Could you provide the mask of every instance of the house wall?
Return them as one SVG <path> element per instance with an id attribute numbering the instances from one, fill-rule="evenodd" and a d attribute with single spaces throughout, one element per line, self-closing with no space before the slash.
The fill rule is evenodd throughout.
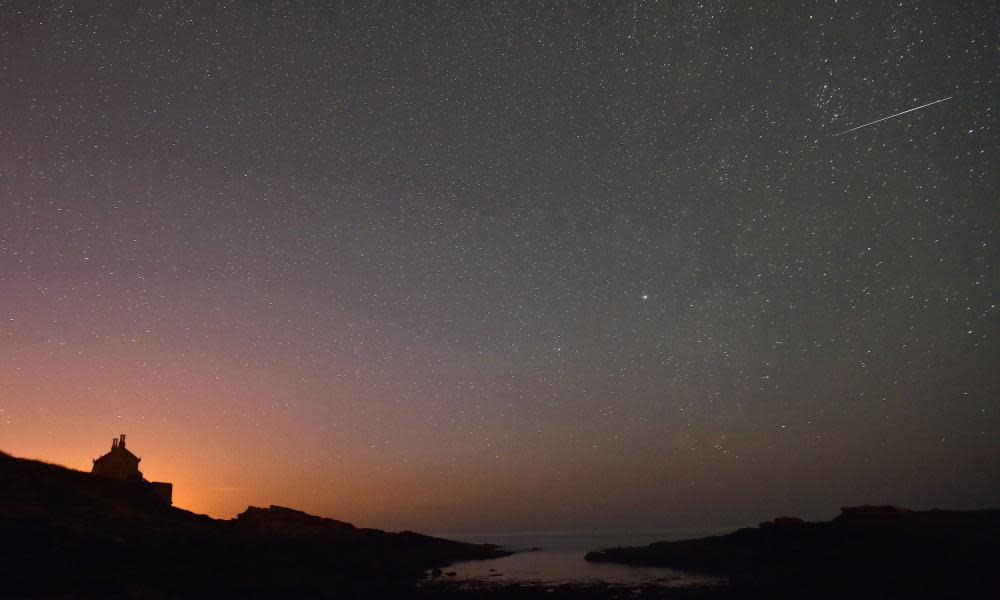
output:
<path id="1" fill-rule="evenodd" d="M 172 504 L 172 483 L 162 482 L 151 482 L 150 484 L 152 493 L 169 505 Z"/>

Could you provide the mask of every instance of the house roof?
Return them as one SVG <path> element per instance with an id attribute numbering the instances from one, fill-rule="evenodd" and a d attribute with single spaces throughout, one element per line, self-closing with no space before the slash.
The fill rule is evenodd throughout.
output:
<path id="1" fill-rule="evenodd" d="M 126 448 L 119 446 L 114 448 L 107 453 L 95 460 L 99 461 L 113 457 L 120 457 L 139 462 L 141 459 L 133 454 Z"/>
<path id="2" fill-rule="evenodd" d="M 103 461 L 107 459 L 121 460 L 125 460 L 138 463 L 141 459 L 129 451 L 125 445 L 125 436 L 123 435 L 118 439 L 113 440 L 112 447 L 109 452 L 94 460 L 95 463 Z"/>

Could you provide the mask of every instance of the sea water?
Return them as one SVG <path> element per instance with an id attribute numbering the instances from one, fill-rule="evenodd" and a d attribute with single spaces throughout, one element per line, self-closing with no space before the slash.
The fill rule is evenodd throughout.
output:
<path id="1" fill-rule="evenodd" d="M 583 533 L 562 532 L 501 534 L 453 534 L 445 537 L 469 542 L 495 544 L 516 552 L 511 556 L 488 560 L 459 562 L 445 569 L 451 580 L 471 582 L 516 583 L 545 585 L 602 583 L 613 586 L 643 586 L 688 587 L 723 584 L 724 580 L 706 575 L 659 567 L 636 567 L 612 563 L 593 563 L 583 560 L 587 552 L 611 547 L 644 545 L 654 542 L 695 538 L 724 533 L 718 530 L 669 530 L 662 531 Z"/>

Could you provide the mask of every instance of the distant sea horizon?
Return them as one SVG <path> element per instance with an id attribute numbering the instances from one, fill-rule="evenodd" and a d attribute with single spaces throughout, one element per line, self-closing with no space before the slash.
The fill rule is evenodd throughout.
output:
<path id="1" fill-rule="evenodd" d="M 474 543 L 499 545 L 511 550 L 524 550 L 532 548 L 539 548 L 547 550 L 580 550 L 589 551 L 607 547 L 643 545 L 659 541 L 671 541 L 725 534 L 750 525 L 745 524 L 736 526 L 663 528 L 578 530 L 553 530 L 498 532 L 479 531 L 475 532 L 433 532 L 429 534 L 443 538 Z M 610 544 L 601 546 L 592 546 L 591 543 Z"/>

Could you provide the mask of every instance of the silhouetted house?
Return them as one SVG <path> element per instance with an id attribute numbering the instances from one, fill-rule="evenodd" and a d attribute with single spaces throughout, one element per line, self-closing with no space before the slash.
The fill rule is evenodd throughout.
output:
<path id="1" fill-rule="evenodd" d="M 126 449 L 125 436 L 123 433 L 119 438 L 113 440 L 111 450 L 106 454 L 93 461 L 92 474 L 127 481 L 143 481 L 142 473 L 138 470 L 138 466 L 141 459 Z"/>
<path id="2" fill-rule="evenodd" d="M 111 450 L 103 456 L 93 460 L 92 474 L 109 478 L 137 483 L 148 487 L 153 494 L 168 504 L 172 504 L 172 484 L 163 482 L 149 482 L 144 479 L 138 468 L 141 458 L 136 456 L 126 448 L 125 434 L 121 434 L 119 438 L 113 440 Z"/>

